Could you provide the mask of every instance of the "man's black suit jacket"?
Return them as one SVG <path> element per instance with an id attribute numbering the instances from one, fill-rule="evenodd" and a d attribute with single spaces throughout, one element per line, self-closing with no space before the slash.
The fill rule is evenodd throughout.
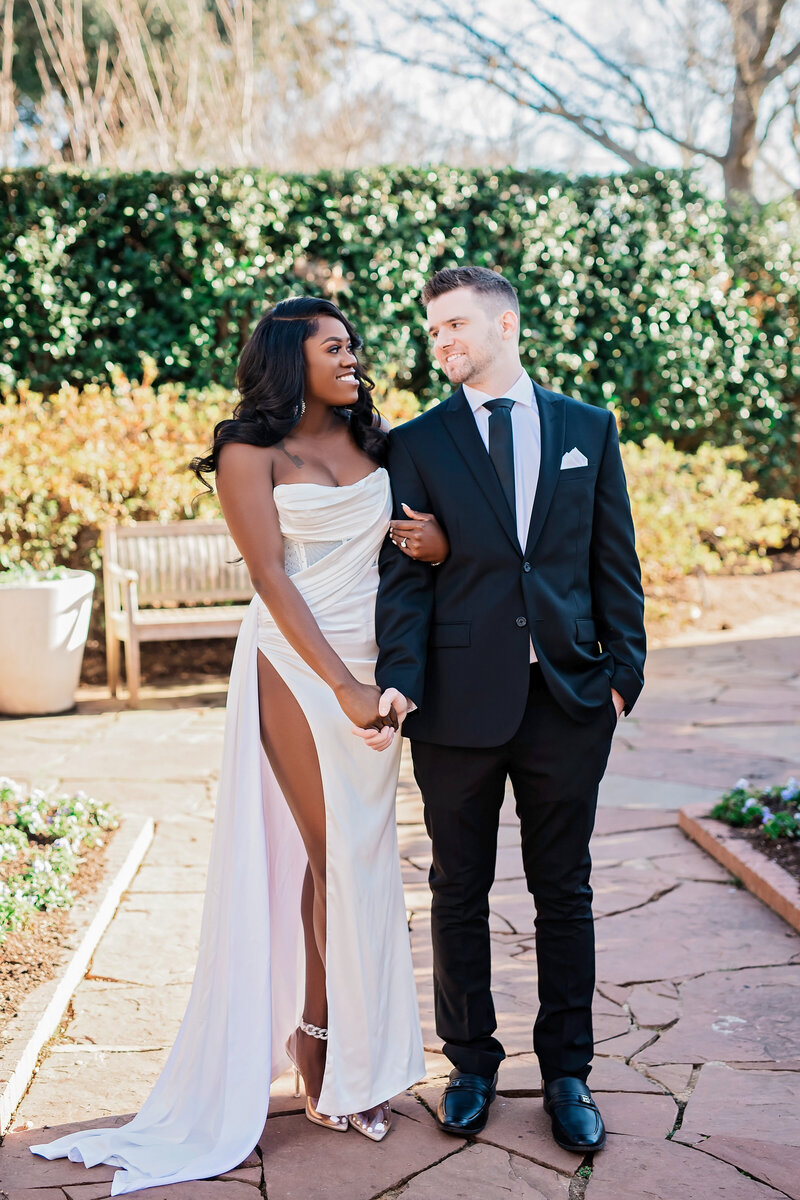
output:
<path id="1" fill-rule="evenodd" d="M 585 722 L 610 701 L 610 688 L 618 689 L 629 712 L 642 689 L 645 646 L 642 591 L 631 516 L 614 418 L 609 412 L 533 385 L 541 424 L 541 462 L 526 547 L 518 544 L 516 525 L 462 389 L 389 435 L 388 463 L 397 518 L 404 519 L 400 503 L 434 514 L 447 533 L 451 554 L 438 568 L 408 558 L 387 539 L 381 553 L 376 629 L 379 652 L 375 677 L 382 690 L 394 686 L 419 706 L 405 721 L 404 732 L 413 739 L 450 746 L 499 746 L 511 738 L 521 722 L 529 688 L 530 636 L 546 683 L 556 701 L 572 718 Z M 586 466 L 561 470 L 562 456 L 576 446 L 588 459 Z"/>

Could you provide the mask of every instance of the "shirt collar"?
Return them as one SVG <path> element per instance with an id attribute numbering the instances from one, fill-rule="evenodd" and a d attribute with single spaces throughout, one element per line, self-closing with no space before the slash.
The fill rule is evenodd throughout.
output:
<path id="1" fill-rule="evenodd" d="M 533 407 L 533 384 L 527 373 L 523 370 L 511 388 L 507 389 L 503 395 L 516 403 L 520 403 L 529 407 Z M 487 400 L 496 398 L 491 395 L 464 384 L 462 385 L 465 396 L 473 412 L 477 411 Z"/>

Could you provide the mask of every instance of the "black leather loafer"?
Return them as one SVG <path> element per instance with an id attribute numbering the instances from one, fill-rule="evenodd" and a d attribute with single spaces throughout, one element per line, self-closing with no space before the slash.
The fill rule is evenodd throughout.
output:
<path id="1" fill-rule="evenodd" d="M 544 1087 L 544 1110 L 550 1115 L 554 1139 L 561 1147 L 571 1151 L 584 1153 L 601 1149 L 605 1145 L 606 1133 L 601 1116 L 587 1084 L 579 1078 L 563 1077 L 552 1082 Z"/>
<path id="2" fill-rule="evenodd" d="M 449 1077 L 449 1082 L 439 1101 L 436 1114 L 437 1125 L 445 1132 L 461 1136 L 478 1133 L 485 1127 L 488 1117 L 489 1107 L 496 1094 L 497 1075 L 486 1077 L 478 1074 L 464 1073 L 454 1068 Z"/>

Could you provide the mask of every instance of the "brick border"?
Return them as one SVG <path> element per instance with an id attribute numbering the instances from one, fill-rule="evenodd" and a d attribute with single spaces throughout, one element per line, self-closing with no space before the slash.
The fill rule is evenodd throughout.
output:
<path id="1" fill-rule="evenodd" d="M 752 847 L 746 839 L 734 836 L 731 827 L 722 822 L 708 817 L 708 803 L 703 803 L 680 808 L 678 818 L 679 827 L 703 849 L 742 882 L 746 888 L 780 916 L 800 933 L 800 884 L 783 868 Z"/>
<path id="2" fill-rule="evenodd" d="M 99 888 L 93 895 L 80 898 L 72 908 L 73 930 L 70 936 L 71 953 L 53 978 L 41 984 L 25 997 L 16 1013 L 3 1028 L 0 1049 L 0 1135 L 5 1134 L 37 1068 L 40 1051 L 56 1031 L 74 992 L 85 974 L 97 945 L 115 913 L 121 898 L 137 871 L 152 841 L 154 833 L 153 819 L 123 818 L 109 846 L 103 878 Z"/>

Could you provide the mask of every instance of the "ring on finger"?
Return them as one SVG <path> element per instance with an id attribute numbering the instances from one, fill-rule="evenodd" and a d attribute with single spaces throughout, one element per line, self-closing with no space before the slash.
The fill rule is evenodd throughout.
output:
<path id="1" fill-rule="evenodd" d="M 407 546 L 407 539 L 405 536 L 400 542 L 400 547 L 404 550 Z"/>

